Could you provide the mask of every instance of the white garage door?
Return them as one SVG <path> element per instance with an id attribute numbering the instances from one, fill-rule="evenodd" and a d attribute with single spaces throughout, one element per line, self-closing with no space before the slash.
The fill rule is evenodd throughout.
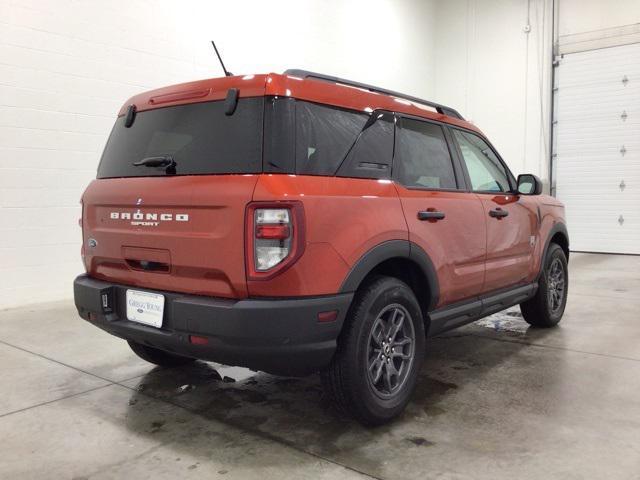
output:
<path id="1" fill-rule="evenodd" d="M 558 76 L 556 142 L 556 196 L 565 203 L 572 250 L 584 251 L 640 254 L 640 43 L 564 55 L 557 70 Z"/>

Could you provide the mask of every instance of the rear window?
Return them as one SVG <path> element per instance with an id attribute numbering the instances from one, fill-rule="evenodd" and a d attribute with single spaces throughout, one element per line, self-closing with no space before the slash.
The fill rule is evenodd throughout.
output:
<path id="1" fill-rule="evenodd" d="M 151 110 L 137 113 L 133 125 L 126 129 L 124 116 L 118 118 L 107 143 L 98 168 L 98 178 L 129 177 L 167 175 L 167 167 L 133 166 L 134 162 L 153 157 L 170 157 L 175 163 L 175 172 L 170 172 L 179 175 L 257 173 L 262 171 L 262 144 L 264 97 L 240 99 L 233 115 L 225 115 L 224 101 L 190 104 Z"/>

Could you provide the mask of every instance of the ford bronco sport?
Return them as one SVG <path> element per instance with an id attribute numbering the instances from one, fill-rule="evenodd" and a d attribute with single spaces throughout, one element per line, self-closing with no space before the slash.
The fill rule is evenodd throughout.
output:
<path id="1" fill-rule="evenodd" d="M 425 339 L 520 303 L 525 321 L 537 327 L 550 327 L 561 321 L 567 297 L 569 245 L 562 204 L 541 192 L 541 181 L 533 175 L 514 176 L 484 134 L 449 107 L 372 86 L 301 70 L 290 70 L 282 74 L 232 76 L 172 86 L 134 96 L 121 109 L 101 159 L 96 176 L 82 196 L 83 261 L 87 271 L 74 282 L 75 303 L 80 317 L 127 341 L 137 355 L 157 365 L 174 366 L 202 359 L 284 375 L 303 375 L 320 371 L 323 384 L 336 405 L 367 425 L 388 421 L 403 411 L 416 384 L 425 350 Z"/>

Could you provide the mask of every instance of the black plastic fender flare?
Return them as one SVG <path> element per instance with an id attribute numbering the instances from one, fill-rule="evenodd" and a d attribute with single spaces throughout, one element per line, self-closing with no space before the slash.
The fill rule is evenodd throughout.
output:
<path id="1" fill-rule="evenodd" d="M 437 304 L 439 296 L 439 284 L 437 275 L 433 263 L 427 253 L 418 245 L 408 240 L 391 240 L 382 243 L 374 247 L 361 256 L 351 269 L 340 288 L 339 293 L 348 293 L 355 292 L 366 276 L 378 265 L 387 260 L 395 258 L 401 258 L 413 261 L 421 270 L 424 274 L 428 282 L 430 290 L 430 296 L 428 304 L 428 311 L 432 310 Z"/>
<path id="2" fill-rule="evenodd" d="M 560 222 L 556 222 L 552 227 L 547 237 L 543 251 L 541 257 L 539 265 L 539 270 L 538 274 L 536 278 L 539 279 L 543 272 L 544 265 L 544 261 L 546 257 L 552 239 L 557 233 L 561 233 L 565 238 L 567 242 L 567 246 L 569 246 L 569 237 L 567 228 L 565 224 Z M 567 262 L 569 260 L 567 257 Z"/>

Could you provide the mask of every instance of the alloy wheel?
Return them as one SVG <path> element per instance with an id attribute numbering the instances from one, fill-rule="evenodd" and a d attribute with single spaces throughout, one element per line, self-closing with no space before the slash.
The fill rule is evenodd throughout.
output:
<path id="1" fill-rule="evenodd" d="M 559 311 L 563 304 L 565 292 L 566 283 L 564 267 L 560 259 L 555 257 L 550 266 L 547 278 L 548 293 L 547 298 L 548 306 L 551 313 L 554 314 Z"/>
<path id="2" fill-rule="evenodd" d="M 406 381 L 414 360 L 415 344 L 415 332 L 412 319 L 406 308 L 399 304 L 393 304 L 385 307 L 379 314 L 374 322 L 370 333 L 367 351 L 367 376 L 369 384 L 377 395 L 386 398 L 393 396 L 400 390 Z"/>

